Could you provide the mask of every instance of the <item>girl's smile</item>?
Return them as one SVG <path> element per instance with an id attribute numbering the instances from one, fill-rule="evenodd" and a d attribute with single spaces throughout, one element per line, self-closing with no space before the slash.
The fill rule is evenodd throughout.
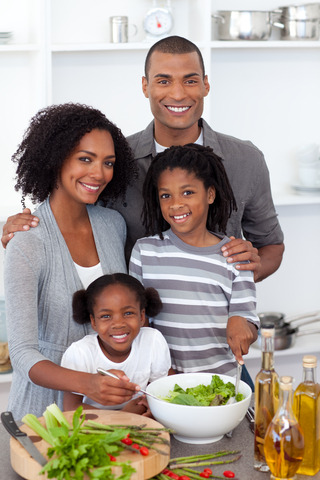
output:
<path id="1" fill-rule="evenodd" d="M 130 354 L 132 342 L 140 332 L 140 328 L 144 325 L 145 319 L 145 311 L 140 309 L 140 304 L 135 293 L 125 286 L 118 284 L 114 284 L 104 288 L 100 294 L 96 296 L 93 310 L 94 314 L 90 316 L 92 328 L 98 333 L 99 343 L 103 352 L 111 361 L 120 363 L 124 361 Z"/>
<path id="2" fill-rule="evenodd" d="M 205 188 L 203 181 L 197 178 L 194 173 L 180 168 L 164 170 L 160 175 L 158 181 L 158 193 L 161 211 L 164 218 L 170 226 L 173 232 L 184 242 L 194 246 L 206 246 L 215 244 L 215 237 L 208 231 L 206 227 L 209 205 L 213 203 L 215 196 L 215 191 L 213 187 Z"/>

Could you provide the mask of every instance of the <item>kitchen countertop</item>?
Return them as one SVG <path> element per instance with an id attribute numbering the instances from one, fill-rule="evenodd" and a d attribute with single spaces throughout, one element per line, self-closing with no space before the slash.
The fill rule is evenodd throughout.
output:
<path id="1" fill-rule="evenodd" d="M 234 431 L 231 439 L 224 437 L 219 441 L 214 443 L 203 445 L 186 444 L 178 441 L 172 437 L 171 442 L 171 458 L 198 454 L 202 454 L 224 450 L 240 450 L 242 456 L 236 463 L 227 465 L 219 465 L 214 468 L 214 473 L 219 476 L 222 476 L 223 471 L 228 469 L 234 471 L 236 475 L 235 480 L 269 480 L 271 474 L 258 472 L 253 469 L 253 433 L 250 431 L 248 422 L 246 417 Z M 10 436 L 0 423 L 0 442 L 1 446 L 0 453 L 0 477 L 4 480 L 19 480 L 23 479 L 12 469 L 10 462 L 10 448 L 9 444 Z M 320 473 L 312 477 L 301 475 L 297 475 L 297 480 L 320 480 Z"/>

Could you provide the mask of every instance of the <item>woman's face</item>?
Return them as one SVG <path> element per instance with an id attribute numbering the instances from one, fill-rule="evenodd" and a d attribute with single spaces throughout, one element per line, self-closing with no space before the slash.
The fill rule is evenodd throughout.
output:
<path id="1" fill-rule="evenodd" d="M 111 360 L 115 362 L 122 362 L 127 358 L 131 350 L 132 343 L 138 334 L 145 321 L 145 311 L 141 309 L 140 303 L 137 298 L 136 293 L 127 287 L 122 285 L 117 284 L 105 287 L 101 293 L 95 299 L 93 313 L 90 317 L 92 328 L 99 334 L 100 345 L 105 355 Z"/>
<path id="2" fill-rule="evenodd" d="M 115 161 L 115 152 L 113 140 L 110 133 L 104 130 L 94 129 L 82 137 L 79 143 L 63 164 L 58 183 L 58 188 L 53 191 L 51 195 L 51 200 L 59 198 L 65 202 L 70 201 L 83 204 L 94 204 L 103 190 L 112 179 Z"/>

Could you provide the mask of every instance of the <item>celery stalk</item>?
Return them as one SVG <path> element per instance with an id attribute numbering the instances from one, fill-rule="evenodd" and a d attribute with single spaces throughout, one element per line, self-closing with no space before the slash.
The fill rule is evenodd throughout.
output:
<path id="1" fill-rule="evenodd" d="M 23 422 L 48 443 L 52 446 L 54 445 L 54 440 L 48 431 L 40 422 L 36 416 L 32 414 L 26 414 L 22 419 Z"/>
<path id="2" fill-rule="evenodd" d="M 56 419 L 59 424 L 62 425 L 66 426 L 69 429 L 71 429 L 71 426 L 67 420 L 63 413 L 58 406 L 54 403 L 50 405 L 49 405 L 46 410 L 52 414 Z"/>
<path id="3" fill-rule="evenodd" d="M 44 413 L 43 414 L 44 417 L 46 422 L 46 426 L 49 431 L 50 428 L 54 428 L 58 426 L 58 422 L 56 418 L 51 412 L 46 409 Z"/>

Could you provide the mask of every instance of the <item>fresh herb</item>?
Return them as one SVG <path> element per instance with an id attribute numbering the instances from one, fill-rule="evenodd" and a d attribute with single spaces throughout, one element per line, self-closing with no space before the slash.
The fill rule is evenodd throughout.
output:
<path id="1" fill-rule="evenodd" d="M 170 391 L 168 395 L 162 399 L 171 403 L 183 405 L 198 406 L 217 406 L 226 404 L 229 398 L 235 396 L 235 388 L 234 384 L 230 382 L 226 383 L 217 375 L 213 375 L 210 384 L 208 385 L 201 384 L 195 387 L 191 387 L 184 389 L 177 384 L 175 384 L 173 391 Z M 235 398 L 237 402 L 244 399 L 244 395 L 238 393 Z"/>
<path id="2" fill-rule="evenodd" d="M 135 449 L 138 454 L 147 455 L 149 447 L 161 453 L 166 454 L 157 448 L 153 443 L 168 444 L 168 440 L 162 437 L 161 433 L 168 430 L 164 428 L 154 429 L 143 426 L 105 425 L 90 421 L 85 422 L 85 415 L 81 415 L 83 410 L 81 405 L 74 413 L 71 425 L 56 404 L 51 404 L 44 413 L 46 428 L 41 424 L 37 417 L 31 414 L 25 415 L 22 420 L 27 425 L 47 442 L 50 446 L 47 453 L 49 460 L 39 474 L 47 473 L 48 478 L 55 478 L 59 480 L 67 480 L 71 479 L 82 480 L 85 474 L 91 479 L 115 480 L 115 476 L 112 472 L 112 466 L 120 466 L 123 472 L 116 480 L 129 480 L 136 470 L 127 463 L 115 461 L 118 454 L 126 448 L 132 449 L 131 445 L 125 445 L 122 440 L 129 438 L 138 445 L 139 450 Z"/>

